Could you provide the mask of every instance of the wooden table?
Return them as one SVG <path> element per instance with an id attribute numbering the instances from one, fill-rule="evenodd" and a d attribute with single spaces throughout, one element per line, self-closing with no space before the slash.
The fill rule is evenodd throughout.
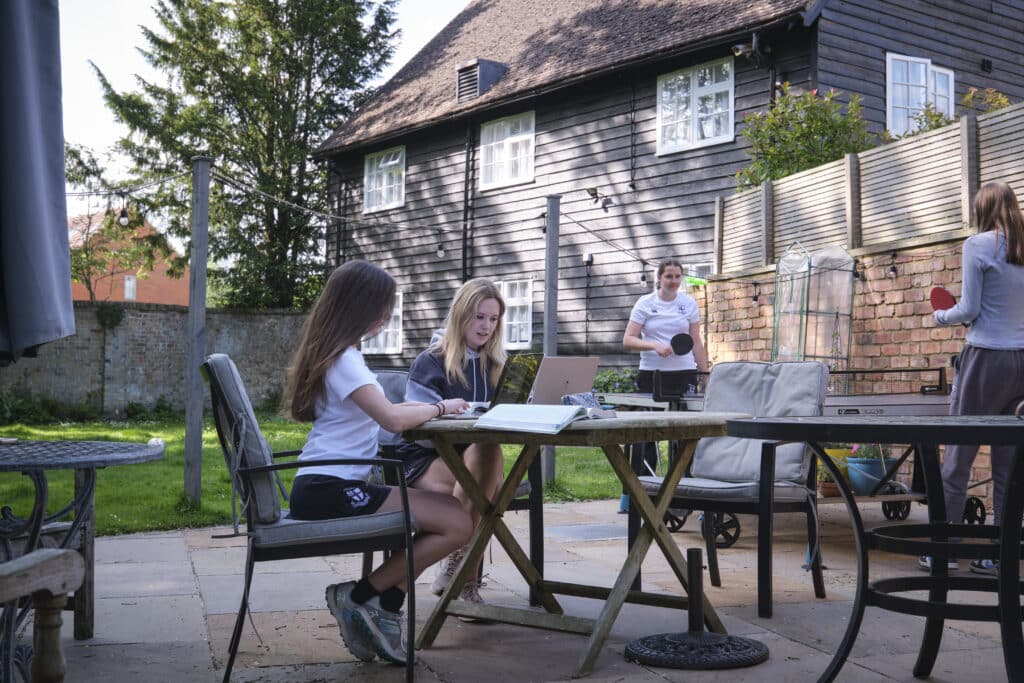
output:
<path id="1" fill-rule="evenodd" d="M 1024 453 L 1024 419 L 1012 416 L 832 416 L 812 417 L 768 417 L 728 421 L 729 436 L 801 442 L 808 443 L 834 477 L 850 513 L 857 550 L 857 585 L 852 613 L 837 651 L 819 681 L 834 681 L 852 649 L 867 606 L 926 617 L 925 628 L 913 675 L 928 678 L 938 653 L 945 619 L 999 622 L 1008 682 L 1024 682 L 1024 639 L 1021 628 L 1020 584 L 1021 528 L 1024 515 L 1024 467 L 1019 465 Z M 857 442 L 914 445 L 923 476 L 928 506 L 929 523 L 881 526 L 866 531 L 852 492 L 832 460 L 824 455 L 822 444 L 829 442 Z M 938 444 L 1015 445 L 1016 453 L 1000 527 L 948 523 L 938 456 Z M 913 556 L 913 575 L 869 581 L 869 548 Z M 946 558 L 1000 560 L 999 578 L 948 575 Z M 948 602 L 949 590 L 997 592 L 999 602 L 996 606 Z M 916 555 L 933 556 L 931 575 L 917 573 Z M 898 595 L 910 591 L 928 591 L 927 600 Z M 984 541 L 980 543 L 956 543 L 955 538 Z"/>
<path id="2" fill-rule="evenodd" d="M 463 615 L 531 627 L 589 635 L 588 645 L 576 664 L 575 676 L 588 675 L 624 602 L 688 609 L 689 598 L 631 590 L 631 586 L 652 543 L 657 543 L 684 590 L 688 590 L 686 561 L 662 521 L 674 490 L 691 459 L 697 440 L 703 437 L 724 435 L 726 420 L 746 416 L 730 413 L 665 412 L 623 413 L 614 418 L 577 421 L 555 435 L 477 428 L 475 420 L 434 420 L 404 433 L 408 440 L 430 439 L 481 515 L 481 522 L 470 541 L 468 552 L 418 635 L 416 646 L 424 649 L 432 644 L 448 615 Z M 543 445 L 589 447 L 600 448 L 646 522 L 628 553 L 613 588 L 544 580 L 542 567 L 534 567 L 501 518 L 518 486 Z M 453 601 L 479 561 L 491 536 L 496 536 L 545 611 Z M 488 500 L 453 446 L 466 443 L 517 444 L 523 446 L 493 504 Z M 669 469 L 653 503 L 626 458 L 621 443 L 672 440 L 681 442 L 681 455 Z M 605 600 L 597 620 L 567 616 L 554 595 L 559 594 Z M 724 625 L 706 597 L 702 595 L 705 623 L 712 632 L 725 633 Z"/>

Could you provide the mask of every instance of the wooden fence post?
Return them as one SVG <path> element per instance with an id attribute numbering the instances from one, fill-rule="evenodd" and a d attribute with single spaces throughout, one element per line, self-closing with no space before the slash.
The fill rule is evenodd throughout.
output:
<path id="1" fill-rule="evenodd" d="M 774 230 L 773 182 L 769 180 L 761 184 L 761 211 L 762 233 L 762 265 L 766 266 L 772 264 L 775 259 Z"/>
<path id="2" fill-rule="evenodd" d="M 858 154 L 850 153 L 845 156 L 845 211 L 848 248 L 855 249 L 862 246 L 861 215 L 861 190 L 859 160 Z"/>
<path id="3" fill-rule="evenodd" d="M 961 179 L 961 212 L 962 228 L 970 228 L 973 202 L 977 191 L 979 183 L 978 126 L 976 115 L 966 114 L 960 118 Z"/>
<path id="4" fill-rule="evenodd" d="M 716 195 L 714 203 L 714 220 L 713 243 L 713 274 L 717 275 L 722 272 L 723 262 L 724 226 L 724 198 Z"/>

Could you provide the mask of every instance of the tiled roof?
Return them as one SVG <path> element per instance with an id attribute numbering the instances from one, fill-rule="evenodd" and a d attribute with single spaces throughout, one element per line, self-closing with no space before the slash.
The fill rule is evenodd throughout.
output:
<path id="1" fill-rule="evenodd" d="M 817 0 L 474 0 L 361 108 L 318 148 L 318 156 L 500 104 L 563 83 L 569 83 L 625 65 L 719 40 L 799 14 L 821 4 Z M 455 92 L 457 69 L 478 58 L 507 64 L 508 72 L 487 92 L 471 101 L 456 103 Z"/>

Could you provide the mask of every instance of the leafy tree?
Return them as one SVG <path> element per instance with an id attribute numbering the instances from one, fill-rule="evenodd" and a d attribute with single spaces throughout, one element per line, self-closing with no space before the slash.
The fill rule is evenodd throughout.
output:
<path id="1" fill-rule="evenodd" d="M 92 64 L 104 89 L 106 104 L 131 132 L 118 146 L 130 158 L 139 181 L 172 177 L 188 170 L 195 154 L 209 155 L 226 181 L 212 187 L 210 207 L 210 257 L 221 266 L 210 270 L 211 279 L 231 305 L 251 307 L 299 307 L 315 298 L 324 269 L 320 246 L 325 227 L 322 218 L 278 203 L 275 198 L 327 214 L 325 173 L 308 158 L 312 149 L 351 113 L 367 82 L 381 71 L 393 53 L 394 0 L 158 0 L 155 5 L 158 28 L 142 27 L 147 46 L 139 49 L 148 62 L 167 79 L 161 84 L 137 77 L 137 92 L 116 92 L 97 65 Z M 189 192 L 186 178 L 159 184 L 149 200 L 164 213 L 171 234 L 189 238 Z"/>
<path id="2" fill-rule="evenodd" d="M 753 161 L 736 174 L 739 190 L 755 187 L 766 181 L 784 177 L 841 158 L 846 154 L 859 152 L 874 146 L 876 141 L 863 117 L 859 97 L 853 94 L 845 108 L 836 100 L 837 92 L 833 90 L 821 95 L 815 90 L 800 93 L 792 91 L 788 83 L 784 83 L 775 103 L 766 111 L 746 114 L 743 135 L 751 145 L 747 150 Z"/>
<path id="3" fill-rule="evenodd" d="M 72 280 L 85 286 L 91 302 L 108 299 L 116 276 L 131 272 L 145 278 L 158 260 L 171 260 L 173 250 L 163 235 L 146 226 L 144 213 L 133 209 L 127 211 L 127 218 L 122 226 L 121 211 L 110 204 L 116 193 L 106 179 L 92 151 L 85 147 L 65 144 L 65 172 L 67 183 L 74 189 L 106 196 L 105 206 L 72 218 L 70 254 Z M 180 275 L 182 271 L 172 263 L 168 275 Z M 106 292 L 101 291 L 104 283 L 109 287 Z"/>

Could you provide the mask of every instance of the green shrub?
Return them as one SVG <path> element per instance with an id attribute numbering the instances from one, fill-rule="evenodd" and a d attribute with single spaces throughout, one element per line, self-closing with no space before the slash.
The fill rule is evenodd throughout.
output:
<path id="1" fill-rule="evenodd" d="M 743 135 L 751 145 L 746 151 L 754 161 L 736 173 L 739 190 L 757 187 L 766 181 L 785 177 L 872 147 L 878 143 L 876 137 L 869 132 L 867 121 L 863 118 L 859 96 L 851 96 L 845 108 L 836 99 L 837 91 L 832 90 L 821 96 L 816 90 L 800 93 L 791 92 L 789 83 L 784 83 L 775 103 L 766 111 L 749 113 L 745 116 Z"/>
<path id="2" fill-rule="evenodd" d="M 144 404 L 133 402 L 129 402 L 125 409 L 125 419 L 132 421 L 136 421 L 148 419 L 149 415 L 149 411 Z"/>
<path id="3" fill-rule="evenodd" d="M 636 368 L 628 367 L 630 368 L 612 368 L 601 370 L 596 374 L 594 382 L 594 391 L 601 393 L 630 393 L 638 391 L 636 380 L 637 372 Z"/>

